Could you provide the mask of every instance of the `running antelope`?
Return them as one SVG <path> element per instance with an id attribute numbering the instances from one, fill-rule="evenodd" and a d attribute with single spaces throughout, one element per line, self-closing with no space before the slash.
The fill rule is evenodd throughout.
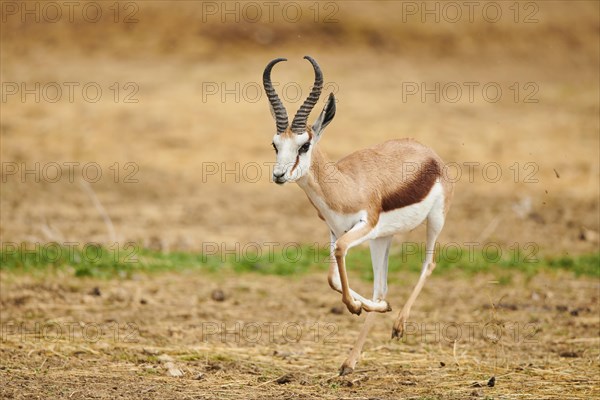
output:
<path id="1" fill-rule="evenodd" d="M 276 161 L 273 171 L 274 183 L 295 182 L 303 189 L 322 220 L 326 222 L 330 231 L 331 264 L 327 279 L 331 288 L 341 293 L 343 302 L 351 313 L 359 315 L 364 308 L 368 314 L 358 338 L 340 370 L 341 375 L 352 373 L 359 357 L 376 312 L 390 312 L 391 308 L 386 299 L 389 248 L 394 234 L 409 231 L 427 221 L 426 253 L 419 279 L 393 326 L 392 338 L 401 338 L 412 306 L 427 278 L 435 268 L 434 247 L 445 220 L 453 194 L 453 186 L 442 174 L 444 163 L 433 150 L 411 139 L 390 140 L 370 148 L 357 151 L 336 162 L 330 162 L 317 145 L 324 131 L 335 116 L 336 108 L 334 95 L 330 94 L 323 110 L 312 126 L 307 125 L 308 116 L 320 97 L 323 85 L 323 77 L 320 67 L 312 57 L 304 56 L 314 67 L 315 82 L 309 95 L 296 114 L 290 126 L 286 110 L 271 83 L 271 72 L 274 65 L 287 59 L 279 58 L 272 61 L 264 69 L 263 82 L 277 130 L 272 143 L 276 153 Z M 371 300 L 351 290 L 346 270 L 345 257 L 349 249 L 369 240 L 374 278 L 374 288 Z"/>

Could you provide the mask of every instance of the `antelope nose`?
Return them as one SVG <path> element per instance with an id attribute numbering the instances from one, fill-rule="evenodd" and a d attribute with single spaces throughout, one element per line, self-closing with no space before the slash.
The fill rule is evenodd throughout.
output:
<path id="1" fill-rule="evenodd" d="M 283 172 L 279 174 L 275 172 L 273 173 L 273 177 L 275 180 L 279 180 L 279 178 L 282 178 L 285 174 L 285 172 Z"/>

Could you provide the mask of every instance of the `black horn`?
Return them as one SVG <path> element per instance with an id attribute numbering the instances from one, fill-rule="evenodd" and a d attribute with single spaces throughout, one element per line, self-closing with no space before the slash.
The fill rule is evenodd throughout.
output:
<path id="1" fill-rule="evenodd" d="M 288 61 L 284 58 L 278 58 L 271 61 L 266 67 L 263 74 L 263 83 L 265 91 L 271 106 L 271 110 L 273 115 L 276 120 L 277 129 L 277 133 L 280 134 L 288 127 L 288 118 L 286 110 L 272 85 L 271 78 L 271 71 L 274 65 L 282 61 Z"/>
<path id="2" fill-rule="evenodd" d="M 310 94 L 298 111 L 293 119 L 291 128 L 294 133 L 301 134 L 306 130 L 307 120 L 310 113 L 318 101 L 323 87 L 323 76 L 320 68 L 316 61 L 311 56 L 305 56 L 304 58 L 311 62 L 315 73 L 315 81 Z"/>

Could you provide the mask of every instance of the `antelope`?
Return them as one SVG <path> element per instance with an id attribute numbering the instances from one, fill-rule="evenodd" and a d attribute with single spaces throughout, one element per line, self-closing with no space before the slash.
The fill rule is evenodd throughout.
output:
<path id="1" fill-rule="evenodd" d="M 318 145 L 324 130 L 334 118 L 336 111 L 336 100 L 331 92 L 323 110 L 312 125 L 307 125 L 308 116 L 320 98 L 323 85 L 323 74 L 317 62 L 309 56 L 305 56 L 314 69 L 315 80 L 311 91 L 289 125 L 287 112 L 271 83 L 271 71 L 276 64 L 288 59 L 278 58 L 268 63 L 263 74 L 263 84 L 277 129 L 272 141 L 276 156 L 272 177 L 274 182 L 279 185 L 294 181 L 303 189 L 312 205 L 317 209 L 319 218 L 325 221 L 330 231 L 330 246 L 331 260 L 328 276 L 329 287 L 342 294 L 342 301 L 351 313 L 359 315 L 363 309 L 368 313 L 359 335 L 349 355 L 340 368 L 340 376 L 353 372 L 376 313 L 391 312 L 391 305 L 386 301 L 389 248 L 394 234 L 408 232 L 427 220 L 426 247 L 425 257 L 419 278 L 410 296 L 393 324 L 392 339 L 402 337 L 411 309 L 427 278 L 435 270 L 434 248 L 445 221 L 453 194 L 453 185 L 443 174 L 444 163 L 432 149 L 412 139 L 389 140 L 370 148 L 359 150 L 335 162 L 329 161 Z M 372 298 L 365 297 L 350 289 L 345 260 L 348 250 L 369 240 L 374 280 Z"/>

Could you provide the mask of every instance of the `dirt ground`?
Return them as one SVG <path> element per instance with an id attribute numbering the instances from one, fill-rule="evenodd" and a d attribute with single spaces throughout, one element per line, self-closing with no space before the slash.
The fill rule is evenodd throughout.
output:
<path id="1" fill-rule="evenodd" d="M 362 358 L 354 374 L 338 378 L 337 371 L 351 347 L 364 316 L 351 316 L 343 307 L 338 294 L 328 288 L 325 275 L 310 275 L 297 278 L 215 275 L 188 272 L 181 274 L 140 275 L 131 280 L 103 280 L 79 279 L 66 276 L 47 276 L 43 279 L 3 274 L 0 301 L 2 308 L 1 384 L 0 397 L 7 399 L 58 398 L 81 399 L 150 398 L 173 399 L 273 398 L 380 399 L 405 398 L 586 399 L 599 398 L 599 284 L 596 280 L 560 275 L 539 275 L 528 281 L 517 273 L 511 285 L 501 285 L 491 276 L 479 275 L 470 282 L 453 276 L 432 277 L 414 308 L 403 341 L 390 340 L 392 323 L 417 276 L 405 275 L 390 287 L 390 302 L 396 311 L 380 316 L 366 344 Z M 351 283 L 363 292 L 369 291 L 369 283 L 355 279 Z M 212 300 L 214 290 L 223 290 L 224 301 Z M 491 377 L 495 377 L 495 387 L 486 386 Z"/>

